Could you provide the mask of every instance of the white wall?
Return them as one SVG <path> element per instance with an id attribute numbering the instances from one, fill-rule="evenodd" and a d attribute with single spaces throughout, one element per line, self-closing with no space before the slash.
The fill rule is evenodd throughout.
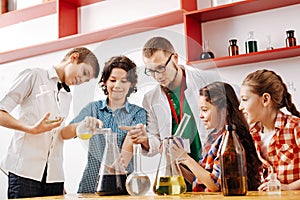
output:
<path id="1" fill-rule="evenodd" d="M 297 21 L 299 18 L 299 12 L 295 12 L 300 6 L 293 6 L 292 9 L 279 11 L 280 17 L 276 16 L 276 25 L 273 15 L 261 13 L 253 17 L 242 16 L 229 20 L 222 20 L 205 24 L 204 27 L 204 35 L 210 40 L 211 48 L 218 56 L 226 55 L 228 40 L 231 36 L 238 37 L 241 49 L 243 49 L 243 42 L 246 38 L 248 30 L 252 29 L 257 33 L 256 35 L 260 45 L 260 49 L 264 48 L 265 35 L 272 34 L 272 40 L 274 37 L 274 47 L 281 47 L 285 36 L 284 31 L 288 28 L 295 28 L 298 44 L 300 40 L 300 27 Z M 94 50 L 100 61 L 102 68 L 107 60 L 112 56 L 123 54 L 126 55 L 135 61 L 139 69 L 139 74 L 138 93 L 131 96 L 131 101 L 140 105 L 143 94 L 151 88 L 155 82 L 150 78 L 143 75 L 143 64 L 141 58 L 141 48 L 147 39 L 156 35 L 161 35 L 169 38 L 174 45 L 181 58 L 182 63 L 184 63 L 185 53 L 185 46 L 184 29 L 183 24 L 180 24 L 156 30 L 88 45 L 87 47 Z M 279 73 L 288 84 L 290 92 L 292 93 L 297 107 L 300 107 L 299 103 L 300 97 L 299 93 L 300 83 L 297 79 L 297 75 L 300 74 L 300 57 L 296 57 L 287 59 L 229 67 L 219 69 L 220 74 L 232 83 L 239 85 L 246 74 L 260 68 L 267 68 L 272 69 Z M 65 187 L 69 193 L 76 193 L 78 185 L 86 162 L 87 144 L 77 139 L 65 141 L 64 156 L 64 166 L 66 178 Z M 44 55 L 0 65 L 0 96 L 2 96 L 9 86 L 17 72 L 24 68 L 33 67 L 41 67 L 45 68 L 58 63 L 66 52 L 66 50 Z M 104 97 L 96 84 L 98 80 L 95 80 L 82 86 L 77 86 L 72 88 L 74 99 L 69 117 L 66 121 L 70 121 L 87 102 Z M 127 10 L 126 5 L 123 5 L 121 10 L 117 0 L 113 0 L 115 8 L 119 8 L 119 12 L 113 12 L 112 15 L 120 16 L 115 18 L 106 17 L 105 20 L 112 20 L 110 24 L 116 24 L 124 14 L 134 12 L 133 5 L 135 1 L 131 0 Z M 0 145 L 0 158 L 6 154 L 8 145 L 12 134 L 11 130 L 0 127 L 1 136 Z M 144 171 L 150 174 L 152 180 L 153 180 L 158 158 L 158 156 L 151 158 L 143 158 L 143 167 Z M 0 171 L 0 199 L 6 198 L 7 180 L 5 176 Z M 152 14 L 156 8 L 149 6 L 149 10 L 142 3 L 143 10 L 136 18 Z M 81 27 L 81 32 L 97 29 L 93 25 L 97 20 L 92 23 L 84 23 Z M 87 14 L 83 14 L 86 22 L 97 18 L 96 13 L 92 13 L 92 17 Z M 34 24 L 28 23 L 27 29 L 40 31 L 40 28 Z M 166 10 L 172 9 L 178 6 L 177 0 L 175 6 L 168 0 L 170 7 L 164 4 Z M 36 42 L 36 38 L 28 35 L 26 39 L 33 44 Z M 154 0 L 159 8 L 161 13 L 160 0 Z M 52 33 L 47 39 L 51 38 L 56 33 Z M 264 24 L 261 19 L 268 20 Z"/>

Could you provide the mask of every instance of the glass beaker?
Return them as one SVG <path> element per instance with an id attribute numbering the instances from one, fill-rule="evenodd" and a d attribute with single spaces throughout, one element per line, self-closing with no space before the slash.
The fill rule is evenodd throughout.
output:
<path id="1" fill-rule="evenodd" d="M 110 131 L 101 134 L 103 134 L 105 138 L 105 147 L 100 168 L 99 171 L 98 178 L 95 191 L 98 195 L 102 196 L 107 195 L 119 195 L 128 194 L 126 190 L 125 185 L 127 174 L 124 167 L 120 161 L 120 154 L 119 149 L 117 145 L 117 134 Z"/>
<path id="2" fill-rule="evenodd" d="M 100 134 L 109 133 L 111 132 L 111 128 L 96 128 L 93 132 L 83 121 L 79 123 L 76 128 L 76 136 L 81 139 L 83 140 L 87 140 L 91 138 L 94 135 Z"/>
<path id="3" fill-rule="evenodd" d="M 175 156 L 172 153 L 172 144 L 174 139 L 172 138 L 164 138 L 162 145 L 162 149 L 163 148 L 158 167 L 153 187 L 153 191 L 158 195 L 178 195 L 183 193 L 186 192 L 186 186 L 183 175 L 182 174 Z"/>
<path id="4" fill-rule="evenodd" d="M 141 145 L 139 144 L 133 144 L 133 153 L 134 171 L 127 177 L 126 182 L 126 187 L 127 191 L 129 194 L 134 196 L 143 195 L 148 192 L 151 183 L 149 178 L 146 174 L 142 172 L 141 167 Z"/>

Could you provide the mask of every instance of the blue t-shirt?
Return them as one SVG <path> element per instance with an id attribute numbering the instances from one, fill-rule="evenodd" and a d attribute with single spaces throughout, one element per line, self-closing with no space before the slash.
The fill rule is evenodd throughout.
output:
<path id="1" fill-rule="evenodd" d="M 80 122 L 87 116 L 91 116 L 97 118 L 103 122 L 103 128 L 111 128 L 113 132 L 117 133 L 117 144 L 120 150 L 122 147 L 122 145 L 126 136 L 127 132 L 122 130 L 117 127 L 121 125 L 132 126 L 139 124 L 139 123 L 146 124 L 146 111 L 142 108 L 136 105 L 130 104 L 127 100 L 122 108 L 117 109 L 113 111 L 109 108 L 107 104 L 107 100 L 101 100 L 92 102 L 85 106 L 80 112 L 69 124 Z M 87 165 L 86 166 L 81 180 L 79 186 L 78 193 L 94 193 L 97 181 L 98 175 L 105 146 L 105 138 L 100 133 L 99 135 L 95 135 L 89 140 L 88 155 Z M 128 173 L 133 171 L 133 165 L 131 161 L 127 168 Z"/>

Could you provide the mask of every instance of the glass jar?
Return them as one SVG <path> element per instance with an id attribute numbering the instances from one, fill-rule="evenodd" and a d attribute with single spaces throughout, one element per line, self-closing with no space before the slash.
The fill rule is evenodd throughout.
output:
<path id="1" fill-rule="evenodd" d="M 239 55 L 239 49 L 237 45 L 237 39 L 231 39 L 230 41 L 229 39 L 230 47 L 229 45 L 228 50 L 229 56 Z"/>
<path id="2" fill-rule="evenodd" d="M 250 31 L 248 34 L 248 38 L 246 42 L 245 41 L 246 53 L 248 53 L 257 52 L 258 50 L 257 46 L 257 42 L 254 38 L 254 31 Z"/>
<path id="3" fill-rule="evenodd" d="M 1 6 L 1 10 L 0 14 L 2 14 L 8 12 L 8 0 L 1 0 L 0 2 Z"/>
<path id="4" fill-rule="evenodd" d="M 286 31 L 287 36 L 286 41 L 286 47 L 289 47 L 296 46 L 296 38 L 294 36 L 294 30 L 290 30 Z"/>
<path id="5" fill-rule="evenodd" d="M 213 7 L 222 5 L 231 3 L 234 1 L 230 0 L 211 0 L 211 6 Z"/>

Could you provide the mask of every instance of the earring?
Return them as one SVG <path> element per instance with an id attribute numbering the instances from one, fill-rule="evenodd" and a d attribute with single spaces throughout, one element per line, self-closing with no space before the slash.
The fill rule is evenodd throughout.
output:
<path id="1" fill-rule="evenodd" d="M 137 87 L 134 87 L 133 90 L 134 93 L 138 92 L 137 91 Z"/>

